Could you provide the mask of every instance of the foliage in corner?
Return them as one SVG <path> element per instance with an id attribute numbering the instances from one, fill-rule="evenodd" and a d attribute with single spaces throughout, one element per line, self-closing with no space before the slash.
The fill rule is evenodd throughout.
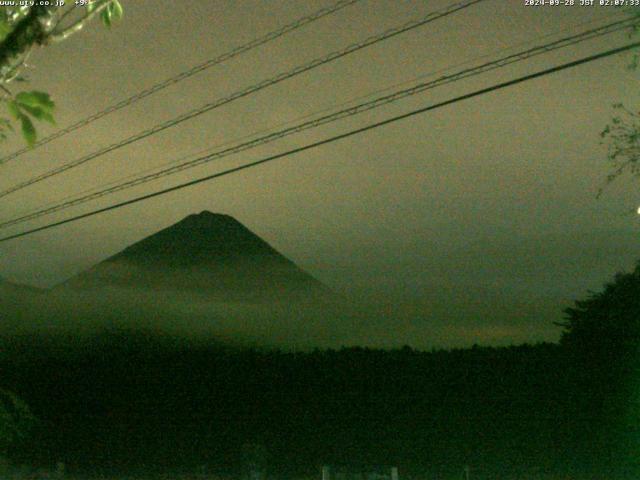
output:
<path id="1" fill-rule="evenodd" d="M 585 299 L 576 301 L 573 307 L 564 309 L 566 322 L 558 324 L 564 328 L 562 339 L 562 344 L 573 344 L 582 346 L 592 354 L 601 349 L 611 355 L 625 354 L 630 349 L 636 349 L 640 347 L 640 261 L 630 273 L 618 273 L 611 282 L 606 284 L 601 292 L 589 292 L 589 296 Z"/>
<path id="2" fill-rule="evenodd" d="M 7 139 L 8 133 L 14 131 L 16 124 L 28 146 L 33 146 L 37 140 L 37 132 L 34 121 L 43 121 L 55 125 L 53 113 L 56 105 L 45 91 L 24 91 L 14 94 L 9 87 L 13 82 L 26 82 L 26 78 L 20 75 L 31 52 L 36 46 L 45 46 L 65 40 L 73 34 L 79 31 L 98 14 L 105 25 L 110 28 L 113 23 L 120 20 L 123 15 L 123 9 L 119 0 L 80 0 L 73 5 L 66 7 L 54 5 L 55 2 L 46 2 L 52 5 L 38 5 L 0 6 L 0 102 L 6 106 L 7 117 L 0 116 L 0 141 Z"/>
<path id="3" fill-rule="evenodd" d="M 602 143 L 608 146 L 608 153 L 607 157 L 613 169 L 606 177 L 605 187 L 626 172 L 640 178 L 640 113 L 626 107 L 620 102 L 613 105 L 615 113 L 610 122 L 601 133 Z M 638 20 L 631 28 L 630 37 L 636 37 L 640 32 L 640 10 L 636 8 L 628 10 L 629 15 Z M 628 67 L 631 70 L 637 70 L 640 63 L 640 54 L 636 51 Z M 603 194 L 604 186 L 597 192 L 597 198 Z"/>
<path id="4" fill-rule="evenodd" d="M 28 145 L 31 146 L 36 142 L 37 136 L 33 120 L 45 121 L 55 126 L 55 121 L 53 115 L 55 105 L 46 92 L 35 91 L 24 91 L 19 93 L 14 97 L 9 97 L 2 100 L 6 103 L 7 110 L 13 120 L 19 122 L 23 136 Z M 3 117 L 0 121 L 0 139 L 7 139 L 6 130 L 12 131 L 13 127 L 10 121 Z"/>
<path id="5" fill-rule="evenodd" d="M 575 379 L 576 385 L 585 385 L 580 398 L 592 403 L 589 413 L 595 421 L 604 427 L 600 435 L 607 439 L 609 452 L 616 452 L 616 463 L 639 466 L 637 453 L 640 448 L 640 364 L 640 262 L 637 262 L 633 271 L 618 274 L 598 292 L 590 292 L 585 299 L 575 301 L 574 306 L 564 310 L 565 322 L 560 324 L 564 329 L 561 339 L 561 344 L 573 360 L 573 368 L 577 373 Z"/>
<path id="6" fill-rule="evenodd" d="M 121 20 L 123 15 L 123 9 L 121 3 L 117 0 L 113 0 L 100 13 L 100 17 L 104 25 L 108 28 L 110 28 L 113 22 Z M 99 2 L 93 2 L 88 5 L 87 10 L 90 12 L 94 11 L 97 7 Z"/>
<path id="7" fill-rule="evenodd" d="M 608 153 L 607 157 L 614 170 L 606 177 L 606 184 L 611 183 L 625 172 L 640 178 L 640 112 L 635 112 L 628 109 L 621 102 L 613 105 L 616 114 L 600 135 L 604 142 L 608 148 Z M 598 197 L 604 192 L 602 187 L 598 193 Z"/>

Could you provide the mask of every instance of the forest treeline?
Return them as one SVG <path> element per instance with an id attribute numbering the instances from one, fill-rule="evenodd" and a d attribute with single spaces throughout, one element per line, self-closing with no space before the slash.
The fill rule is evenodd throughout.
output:
<path id="1" fill-rule="evenodd" d="M 397 465 L 404 476 L 427 478 L 456 478 L 466 464 L 477 478 L 541 478 L 545 475 L 562 475 L 566 478 L 638 478 L 640 434 L 638 426 L 640 269 L 619 276 L 603 290 L 567 309 L 562 342 L 494 348 L 476 346 L 464 349 L 418 351 L 409 347 L 393 350 L 361 348 L 299 352 L 225 347 L 209 343 L 181 342 L 172 337 L 113 329 L 74 346 L 39 337 L 7 340 L 0 359 L 1 387 L 16 393 L 30 407 L 38 422 L 28 439 L 14 444 L 9 452 L 14 464 L 48 465 L 64 461 L 69 471 L 93 473 L 193 471 L 205 464 L 208 472 L 237 473 L 243 469 L 242 450 L 247 443 L 265 447 L 267 471 L 280 477 L 306 475 L 317 478 L 322 464 Z"/>
<path id="2" fill-rule="evenodd" d="M 170 346 L 152 337 L 112 332 L 109 339 L 82 352 L 54 354 L 34 351 L 2 365 L 4 383 L 28 402 L 40 423 L 30 440 L 14 447 L 14 462 L 28 464 L 50 464 L 52 460 L 64 461 L 71 470 L 116 472 L 153 471 L 207 465 L 213 471 L 230 472 L 242 467 L 240 454 L 245 443 L 263 444 L 268 454 L 268 470 L 295 475 L 317 473 L 321 464 L 398 464 L 402 471 L 446 476 L 469 464 L 482 476 L 548 472 L 601 472 L 628 468 L 623 441 L 628 433 L 618 411 L 625 385 L 617 377 L 594 373 L 581 355 L 559 345 L 545 344 L 500 348 L 480 347 L 446 351 L 421 352 L 406 348 L 389 351 L 353 348 L 302 353 L 177 346 Z"/>

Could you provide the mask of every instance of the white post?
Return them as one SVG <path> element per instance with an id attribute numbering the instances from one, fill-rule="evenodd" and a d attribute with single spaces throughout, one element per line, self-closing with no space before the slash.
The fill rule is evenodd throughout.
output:
<path id="1" fill-rule="evenodd" d="M 399 480 L 398 473 L 398 468 L 396 467 L 392 467 L 391 470 L 391 480 Z"/>
<path id="2" fill-rule="evenodd" d="M 322 480 L 330 480 L 330 467 L 326 465 L 322 466 Z"/>

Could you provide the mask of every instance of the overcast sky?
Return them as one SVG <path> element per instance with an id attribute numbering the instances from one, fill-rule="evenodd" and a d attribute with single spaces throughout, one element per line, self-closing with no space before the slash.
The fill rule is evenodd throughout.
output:
<path id="1" fill-rule="evenodd" d="M 0 276 L 39 286 L 53 285 L 189 214 L 205 210 L 232 215 L 289 258 L 334 289 L 384 305 L 390 316 L 370 330 L 372 343 L 428 346 L 513 343 L 558 339 L 561 310 L 640 258 L 638 216 L 627 213 L 640 203 L 639 182 L 624 178 L 609 187 L 601 199 L 594 198 L 609 169 L 599 135 L 612 115 L 611 104 L 622 101 L 636 109 L 639 103 L 638 74 L 627 70 L 630 54 L 612 57 L 475 98 L 231 176 L 31 236 L 0 244 Z M 598 25 L 620 12 L 608 7 L 527 7 L 522 0 L 490 0 L 267 89 L 0 200 L 0 216 L 3 220 L 55 201 L 241 137 L 468 60 L 478 59 L 516 45 L 532 46 Z M 198 0 L 183 3 L 164 0 L 123 0 L 125 19 L 110 31 L 97 23 L 65 42 L 42 49 L 30 57 L 30 87 L 48 91 L 57 103 L 57 122 L 62 127 L 166 78 L 322 7 L 331 1 L 269 0 Z M 2 189 L 261 80 L 403 22 L 450 5 L 450 0 L 365 0 L 243 56 L 191 78 L 1 167 L 0 184 Z M 386 107 L 48 217 L 49 222 L 272 154 L 431 103 L 629 42 L 622 32 L 430 91 Z M 22 145 L 17 138 L 1 146 L 7 153 Z M 52 133 L 55 127 L 40 126 L 39 133 Z"/>

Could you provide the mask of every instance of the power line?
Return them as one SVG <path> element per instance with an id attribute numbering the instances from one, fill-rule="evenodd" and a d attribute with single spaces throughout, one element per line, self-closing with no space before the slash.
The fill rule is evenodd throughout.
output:
<path id="1" fill-rule="evenodd" d="M 125 146 L 146 138 L 217 108 L 318 67 L 398 35 L 422 26 L 486 0 L 465 0 L 433 13 L 370 37 L 360 42 L 352 44 L 342 50 L 336 51 L 256 84 L 227 96 L 206 104 L 198 108 L 162 123 L 85 156 L 27 180 L 0 192 L 0 198 L 88 162 Z"/>
<path id="2" fill-rule="evenodd" d="M 98 192 L 103 189 L 124 183 L 128 180 L 138 178 L 148 173 L 155 172 L 162 168 L 181 164 L 206 153 L 210 153 L 219 148 L 238 143 L 243 140 L 253 138 L 261 134 L 274 131 L 279 128 L 294 124 L 300 121 L 343 107 L 354 104 L 359 101 L 381 94 L 422 79 L 435 77 L 435 75 L 449 71 L 455 68 L 471 64 L 483 59 L 489 58 L 498 53 L 509 51 L 531 44 L 535 40 L 540 40 L 558 35 L 565 32 L 574 30 L 581 27 L 601 22 L 601 19 L 591 20 L 567 27 L 560 30 L 535 37 L 497 50 L 489 54 L 485 54 L 464 60 L 430 72 L 375 90 L 343 102 L 326 107 L 290 120 L 279 123 L 274 126 L 261 129 L 224 142 L 215 144 L 164 163 L 158 166 L 151 167 L 125 176 L 107 183 L 83 190 L 77 193 L 67 195 L 59 199 L 60 203 L 76 199 L 81 195 Z M 39 211 L 41 206 L 24 214 L 25 216 Z M 617 14 L 610 17 L 621 16 Z M 624 18 L 629 18 L 625 13 Z"/>
<path id="3" fill-rule="evenodd" d="M 331 143 L 420 114 L 488 93 L 554 73 L 627 51 L 640 46 L 640 42 L 635 42 L 630 44 L 544 70 L 523 76 L 447 100 L 418 109 L 355 129 L 345 133 L 337 135 L 249 163 L 158 191 L 121 202 L 89 212 L 15 234 L 0 238 L 0 242 L 4 242 L 103 213 L 189 187 L 198 184 L 235 173 L 285 157 Z"/>
<path id="4" fill-rule="evenodd" d="M 164 89 L 210 68 L 272 41 L 315 21 L 339 11 L 362 0 L 341 0 L 336 3 L 293 21 L 293 22 L 222 54 L 197 65 L 172 77 L 168 78 L 106 108 L 78 121 L 71 125 L 37 141 L 32 147 L 25 147 L 6 156 L 0 158 L 1 165 L 52 141 L 81 128 L 93 122 L 110 114 L 133 104 Z"/>
<path id="5" fill-rule="evenodd" d="M 238 145 L 145 175 L 129 176 L 134 180 L 117 182 L 101 190 L 91 190 L 89 194 L 61 202 L 53 206 L 40 209 L 0 223 L 0 228 L 4 228 L 78 205 L 120 191 L 136 186 L 224 157 L 266 144 L 292 134 L 296 133 L 370 110 L 432 88 L 467 78 L 560 48 L 571 46 L 577 43 L 628 28 L 636 20 L 625 20 L 612 23 L 520 52 L 453 74 L 443 76 L 433 81 L 419 84 L 367 102 L 282 130 L 252 140 Z"/>
<path id="6" fill-rule="evenodd" d="M 327 115 L 250 140 L 198 158 L 151 173 L 135 177 L 131 180 L 119 182 L 112 186 L 23 215 L 0 223 L 0 228 L 4 228 L 31 220 L 78 205 L 167 176 L 231 155 L 267 144 L 287 136 L 294 134 L 374 109 L 427 90 L 477 75 L 562 48 L 619 31 L 637 23 L 633 18 L 612 23 L 519 52 L 470 68 L 451 74 L 442 76 L 432 81 L 418 84 Z"/>

